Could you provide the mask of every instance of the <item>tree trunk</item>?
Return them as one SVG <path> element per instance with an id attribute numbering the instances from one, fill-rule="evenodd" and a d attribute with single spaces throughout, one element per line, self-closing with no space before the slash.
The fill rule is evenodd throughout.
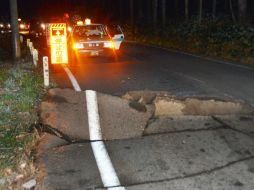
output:
<path id="1" fill-rule="evenodd" d="M 157 25 L 158 15 L 158 0 L 153 0 L 153 25 L 155 29 Z"/>
<path id="2" fill-rule="evenodd" d="M 189 0 L 185 0 L 185 20 L 188 20 L 189 18 Z"/>
<path id="3" fill-rule="evenodd" d="M 229 0 L 230 9 L 231 15 L 233 22 L 236 22 L 236 20 L 233 7 L 232 0 Z"/>
<path id="4" fill-rule="evenodd" d="M 145 4 L 146 6 L 146 11 L 145 15 L 146 19 L 146 21 L 149 25 L 151 22 L 151 0 L 146 0 Z"/>
<path id="5" fill-rule="evenodd" d="M 133 28 L 134 24 L 134 0 L 130 0 L 130 5 L 129 3 L 130 7 L 130 23 Z"/>
<path id="6" fill-rule="evenodd" d="M 238 0 L 238 17 L 240 22 L 244 22 L 246 21 L 247 9 L 247 0 Z"/>
<path id="7" fill-rule="evenodd" d="M 214 20 L 216 18 L 217 8 L 217 0 L 213 0 L 213 8 L 212 12 L 214 13 L 212 13 L 213 15 Z"/>
<path id="8" fill-rule="evenodd" d="M 175 14 L 176 18 L 178 18 L 178 7 L 179 9 L 178 4 L 178 0 L 174 0 L 174 4 Z"/>
<path id="9" fill-rule="evenodd" d="M 203 9 L 203 0 L 199 0 L 199 21 L 200 25 L 202 21 Z"/>
<path id="10" fill-rule="evenodd" d="M 119 12 L 120 20 L 122 23 L 125 19 L 124 18 L 124 2 L 121 0 L 119 2 Z"/>
<path id="11" fill-rule="evenodd" d="M 166 18 L 166 12 L 167 8 L 166 5 L 167 7 L 166 0 L 162 0 L 162 6 L 161 4 L 162 8 L 162 24 L 164 28 L 166 25 L 166 21 L 167 23 Z"/>
<path id="12" fill-rule="evenodd" d="M 139 2 L 138 7 L 139 11 L 138 14 L 139 20 L 142 21 L 144 16 L 143 9 L 143 0 L 138 0 L 138 4 Z"/>

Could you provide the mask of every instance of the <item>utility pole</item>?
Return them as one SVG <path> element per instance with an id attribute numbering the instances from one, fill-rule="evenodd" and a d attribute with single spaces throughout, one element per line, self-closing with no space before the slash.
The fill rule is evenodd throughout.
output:
<path id="1" fill-rule="evenodd" d="M 10 2 L 11 21 L 12 39 L 13 48 L 14 58 L 16 60 L 20 58 L 21 56 L 21 50 L 20 43 L 19 30 L 18 19 L 18 15 L 17 0 L 9 0 Z"/>

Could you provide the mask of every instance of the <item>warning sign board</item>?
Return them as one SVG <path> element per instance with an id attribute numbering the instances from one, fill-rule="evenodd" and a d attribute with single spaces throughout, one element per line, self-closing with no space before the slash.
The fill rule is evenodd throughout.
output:
<path id="1" fill-rule="evenodd" d="M 50 41 L 51 55 L 51 63 L 54 64 L 67 64 L 68 62 L 68 56 L 67 43 L 67 39 L 66 24 L 62 23 L 55 23 L 53 24 L 49 24 Z"/>

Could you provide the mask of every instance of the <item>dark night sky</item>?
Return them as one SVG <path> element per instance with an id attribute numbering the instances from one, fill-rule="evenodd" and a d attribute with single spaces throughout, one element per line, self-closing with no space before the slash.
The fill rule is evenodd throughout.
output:
<path id="1" fill-rule="evenodd" d="M 128 22 L 130 18 L 129 7 L 129 0 L 18 0 L 19 17 L 29 21 L 35 19 L 46 20 L 53 17 L 62 17 L 65 12 L 67 12 L 71 15 L 78 14 L 84 17 L 90 17 L 95 21 L 99 20 L 103 22 L 111 20 L 118 21 L 120 16 L 122 20 Z M 184 18 L 184 0 L 175 1 L 171 0 L 167 0 L 167 14 L 168 20 L 175 19 Z M 225 16 L 223 15 L 231 16 L 229 6 L 229 0 L 217 0 L 217 16 L 220 15 Z M 0 21 L 5 20 L 9 18 L 9 0 L 0 0 Z M 190 0 L 189 8 L 190 16 L 198 16 L 198 4 L 199 0 Z M 203 14 L 212 14 L 212 0 L 204 0 L 203 3 Z M 146 11 L 145 15 L 147 20 L 151 19 L 152 10 L 147 9 L 148 2 L 153 2 L 146 0 L 142 0 L 143 4 L 142 3 L 143 7 Z M 250 6 L 248 8 L 249 13 L 254 19 L 254 13 L 250 9 L 251 6 L 253 11 L 254 7 L 254 0 L 248 0 Z M 136 18 L 139 14 L 139 3 L 135 0 L 134 14 Z M 234 7 L 235 14 L 237 14 L 237 0 L 233 0 L 234 4 L 233 9 Z M 159 20 L 162 13 L 158 12 Z M 119 8 L 120 2 L 122 3 L 122 8 Z M 176 7 L 174 2 L 178 2 Z M 159 4 L 159 12 L 161 10 Z"/>
<path id="2" fill-rule="evenodd" d="M 90 12 L 85 9 L 88 7 L 92 7 L 94 11 L 97 8 L 92 5 L 95 5 L 96 0 L 43 0 L 18 0 L 19 17 L 27 19 L 31 19 L 31 17 L 36 18 L 43 18 L 49 16 L 59 16 L 63 15 L 64 12 L 68 12 L 76 10 L 79 10 L 83 12 L 86 10 L 87 14 L 91 14 Z M 9 0 L 0 0 L 0 13 L 1 19 L 8 19 L 9 17 Z M 98 0 L 97 0 L 97 2 L 103 2 Z"/>

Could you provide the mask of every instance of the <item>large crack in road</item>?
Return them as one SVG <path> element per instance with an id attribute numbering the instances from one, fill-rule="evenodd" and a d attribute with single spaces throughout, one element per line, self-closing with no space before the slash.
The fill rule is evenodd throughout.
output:
<path id="1" fill-rule="evenodd" d="M 121 183 L 127 189 L 180 189 L 194 189 L 196 184 L 200 185 L 199 189 L 204 189 L 208 179 L 214 181 L 210 184 L 225 188 L 236 189 L 243 186 L 247 189 L 252 189 L 253 185 L 250 178 L 254 177 L 251 164 L 246 164 L 253 161 L 254 151 L 254 142 L 253 138 L 254 126 L 253 108 L 241 102 L 217 99 L 184 97 L 178 98 L 163 92 L 129 92 L 122 98 L 98 93 L 98 105 L 103 137 L 100 141 L 104 142 Z M 40 112 L 41 124 L 37 126 L 44 132 L 41 142 L 38 147 L 38 157 L 43 169 L 47 171 L 44 182 L 46 187 L 50 189 L 87 189 L 91 188 L 100 189 L 104 188 L 89 144 L 96 142 L 89 139 L 88 121 L 85 106 L 85 93 L 81 92 L 77 93 L 69 89 L 51 89 L 47 100 L 42 103 Z M 223 173 L 229 175 L 220 186 L 220 179 Z M 175 186 L 180 181 L 187 186 Z M 238 177 L 239 173 L 247 178 Z M 188 183 L 192 188 L 187 187 Z M 218 173 L 218 178 L 214 173 Z"/>

